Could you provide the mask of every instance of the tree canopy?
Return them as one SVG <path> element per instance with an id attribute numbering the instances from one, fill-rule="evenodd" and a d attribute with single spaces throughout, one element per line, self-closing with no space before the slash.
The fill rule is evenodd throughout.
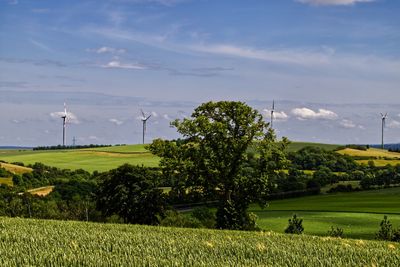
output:
<path id="1" fill-rule="evenodd" d="M 177 187 L 182 192 L 188 188 L 194 188 L 206 195 L 211 195 L 217 197 L 219 204 L 217 215 L 217 227 L 227 229 L 244 229 L 249 228 L 251 218 L 246 211 L 249 204 L 255 201 L 265 206 L 268 189 L 268 176 L 276 170 L 283 168 L 285 162 L 284 149 L 288 142 L 285 139 L 278 143 L 273 132 L 258 111 L 241 102 L 222 101 L 205 103 L 195 109 L 191 117 L 183 120 L 176 120 L 171 123 L 184 138 L 178 142 L 158 139 L 153 141 L 149 148 L 153 153 L 161 157 L 160 165 L 165 175 L 174 182 L 173 186 Z M 254 151 L 256 156 L 247 152 Z"/>

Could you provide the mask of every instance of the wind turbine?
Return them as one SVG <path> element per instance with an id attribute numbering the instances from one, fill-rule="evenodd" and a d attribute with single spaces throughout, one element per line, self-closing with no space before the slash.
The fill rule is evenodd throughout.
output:
<path id="1" fill-rule="evenodd" d="M 273 100 L 271 112 L 271 121 L 270 126 L 272 129 L 273 125 L 274 115 L 275 109 L 275 105 L 274 100 Z"/>
<path id="2" fill-rule="evenodd" d="M 388 113 L 382 114 L 384 113 L 381 113 L 382 123 L 382 139 L 381 148 L 384 149 L 384 130 L 385 126 Z"/>
<path id="3" fill-rule="evenodd" d="M 142 118 L 141 118 L 143 125 L 143 145 L 145 142 L 145 138 L 146 126 L 147 120 L 151 117 L 151 113 L 150 115 L 146 117 L 146 116 L 142 109 L 141 108 Z"/>
<path id="4" fill-rule="evenodd" d="M 61 117 L 63 121 L 63 146 L 65 146 L 66 136 L 66 128 L 67 116 L 67 112 L 66 103 L 64 103 L 64 112 L 61 116 Z"/>

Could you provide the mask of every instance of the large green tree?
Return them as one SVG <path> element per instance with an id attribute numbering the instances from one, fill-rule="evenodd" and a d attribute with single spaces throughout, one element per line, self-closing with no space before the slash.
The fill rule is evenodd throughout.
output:
<path id="1" fill-rule="evenodd" d="M 106 216 L 117 215 L 123 219 L 125 223 L 148 224 L 159 224 L 159 216 L 163 216 L 165 209 L 165 202 L 162 190 L 158 189 L 154 179 L 157 174 L 145 167 L 135 166 L 124 164 L 118 168 L 103 174 L 101 178 L 97 195 L 97 208 Z"/>
<path id="2" fill-rule="evenodd" d="M 241 102 L 222 101 L 205 103 L 195 109 L 191 117 L 183 120 L 176 120 L 171 123 L 184 138 L 178 141 L 154 140 L 149 149 L 161 158 L 160 165 L 164 174 L 173 182 L 173 186 L 183 193 L 185 189 L 190 188 L 218 198 L 220 203 L 217 212 L 217 227 L 223 229 L 251 229 L 253 218 L 246 212 L 250 202 L 256 202 L 265 206 L 268 189 L 268 177 L 274 174 L 276 170 L 283 168 L 285 162 L 284 149 L 288 142 L 285 139 L 277 143 L 274 133 L 258 111 Z"/>

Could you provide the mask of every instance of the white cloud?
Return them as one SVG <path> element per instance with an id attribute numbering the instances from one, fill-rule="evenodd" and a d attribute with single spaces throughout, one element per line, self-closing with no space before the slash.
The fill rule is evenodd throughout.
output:
<path id="1" fill-rule="evenodd" d="M 104 46 L 99 48 L 93 49 L 88 49 L 85 51 L 90 52 L 94 52 L 98 54 L 110 53 L 113 54 L 122 54 L 126 52 L 126 50 L 124 49 L 119 49 L 111 47 Z"/>
<path id="2" fill-rule="evenodd" d="M 79 124 L 80 122 L 76 115 L 70 112 L 67 112 L 67 123 L 74 124 Z M 54 112 L 50 113 L 50 116 L 53 118 L 61 118 L 64 114 L 65 113 L 61 111 L 59 112 Z"/>
<path id="3" fill-rule="evenodd" d="M 334 112 L 329 110 L 323 109 L 318 109 L 318 111 L 317 112 L 313 110 L 304 107 L 302 108 L 296 108 L 292 110 L 292 114 L 296 116 L 297 118 L 301 120 L 314 119 L 325 119 L 332 120 L 337 118 L 339 116 Z"/>
<path id="4" fill-rule="evenodd" d="M 117 60 L 113 60 L 104 65 L 101 65 L 101 67 L 105 68 L 109 68 L 126 69 L 143 70 L 147 69 L 146 67 L 137 63 L 121 63 L 121 62 Z"/>
<path id="5" fill-rule="evenodd" d="M 395 120 L 390 120 L 390 121 L 387 125 L 388 129 L 389 128 L 395 129 L 400 128 L 400 122 Z"/>
<path id="6" fill-rule="evenodd" d="M 170 120 L 168 121 L 172 120 L 169 116 L 168 114 L 164 114 L 163 117 L 165 120 Z"/>
<path id="7" fill-rule="evenodd" d="M 274 119 L 278 121 L 284 121 L 288 119 L 290 117 L 283 111 L 274 111 Z M 262 110 L 265 112 L 266 116 L 270 116 L 271 112 L 271 110 L 266 109 Z"/>
<path id="8" fill-rule="evenodd" d="M 301 3 L 319 6 L 326 5 L 353 5 L 357 3 L 361 3 L 372 2 L 376 0 L 296 0 L 296 1 Z"/>
<path id="9" fill-rule="evenodd" d="M 348 129 L 352 129 L 357 127 L 357 125 L 352 121 L 347 119 L 343 119 L 339 124 L 344 128 Z"/>
<path id="10" fill-rule="evenodd" d="M 124 122 L 114 118 L 110 118 L 112 119 L 109 119 L 109 123 L 110 122 L 116 125 L 122 125 Z"/>
<path id="11" fill-rule="evenodd" d="M 158 118 L 158 114 L 154 111 L 153 112 L 152 110 L 151 115 L 156 118 L 157 116 Z"/>

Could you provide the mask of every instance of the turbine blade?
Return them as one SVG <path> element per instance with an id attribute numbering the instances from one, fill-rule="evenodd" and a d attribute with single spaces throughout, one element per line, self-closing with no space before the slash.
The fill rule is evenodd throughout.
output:
<path id="1" fill-rule="evenodd" d="M 275 108 L 275 103 L 273 99 L 272 110 L 273 112 Z"/>
<path id="2" fill-rule="evenodd" d="M 145 118 L 145 114 L 142 109 L 140 109 L 142 116 L 142 118 Z"/>

